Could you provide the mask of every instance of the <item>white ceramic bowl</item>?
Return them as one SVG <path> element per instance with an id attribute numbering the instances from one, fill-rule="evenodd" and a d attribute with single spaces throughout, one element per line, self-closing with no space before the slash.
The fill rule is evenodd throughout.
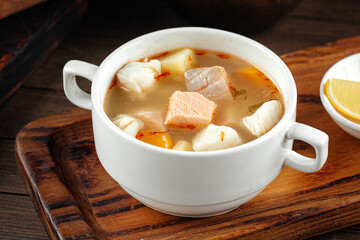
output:
<path id="1" fill-rule="evenodd" d="M 146 205 L 163 212 L 174 215 L 192 217 L 203 217 L 221 214 L 236 208 L 254 197 L 270 183 L 281 171 L 285 165 L 304 172 L 313 172 L 319 170 L 326 161 L 328 150 L 328 136 L 324 133 L 306 125 L 295 122 L 297 96 L 295 83 L 290 71 L 278 56 L 262 45 L 241 35 L 219 30 L 206 28 L 175 28 L 155 32 L 139 37 L 121 46 L 108 56 L 99 67 L 91 64 L 75 60 L 69 61 L 64 68 L 64 91 L 69 100 L 78 106 L 91 110 L 96 152 L 105 170 L 131 195 Z M 104 97 L 117 70 L 130 61 L 134 61 L 182 47 L 205 49 L 229 53 L 244 59 L 268 73 L 276 82 L 284 98 L 285 106 L 284 116 L 276 126 L 261 137 L 243 145 L 228 149 L 204 152 L 191 152 L 175 151 L 154 146 L 140 141 L 128 135 L 115 126 L 106 115 L 103 109 Z M 307 158 L 292 150 L 293 138 L 307 142 L 315 148 L 316 158 Z M 82 76 L 92 81 L 91 95 L 84 92 L 76 85 L 76 76 Z"/>
<path id="2" fill-rule="evenodd" d="M 330 116 L 338 126 L 351 135 L 355 137 L 360 139 L 360 125 L 353 122 L 347 119 L 337 112 L 327 97 L 324 92 L 324 87 L 328 79 L 333 78 L 356 81 L 360 81 L 360 53 L 358 53 L 347 57 L 341 60 L 336 63 L 327 71 L 322 79 L 320 86 L 320 95 L 321 101 L 324 107 Z"/>

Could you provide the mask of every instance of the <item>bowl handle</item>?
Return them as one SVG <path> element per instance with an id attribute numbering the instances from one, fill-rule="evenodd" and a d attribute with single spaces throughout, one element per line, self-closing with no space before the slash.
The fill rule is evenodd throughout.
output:
<path id="1" fill-rule="evenodd" d="M 92 106 L 91 99 L 91 95 L 80 89 L 76 82 L 76 76 L 80 76 L 92 81 L 95 74 L 98 68 L 98 66 L 88 63 L 81 61 L 75 60 L 71 60 L 64 65 L 63 72 L 63 81 L 64 91 L 67 98 L 74 104 L 82 108 L 86 109 L 91 110 Z"/>
<path id="2" fill-rule="evenodd" d="M 286 133 L 285 138 L 289 140 L 295 139 L 303 141 L 309 144 L 314 148 L 316 153 L 316 157 L 312 158 L 306 157 L 292 150 L 291 150 L 284 163 L 287 166 L 300 171 L 305 172 L 315 172 L 321 169 L 326 161 L 328 154 L 328 146 L 329 138 L 327 134 L 321 131 L 310 126 L 295 122 L 292 122 L 288 128 Z"/>

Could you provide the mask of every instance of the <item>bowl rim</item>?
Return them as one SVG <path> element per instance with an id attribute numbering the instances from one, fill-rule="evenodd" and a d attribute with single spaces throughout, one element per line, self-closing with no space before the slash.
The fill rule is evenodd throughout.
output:
<path id="1" fill-rule="evenodd" d="M 324 75 L 320 83 L 320 98 L 323 106 L 328 113 L 333 119 L 337 124 L 343 125 L 347 127 L 360 132 L 360 124 L 355 123 L 350 120 L 347 119 L 340 114 L 338 113 L 325 94 L 324 89 L 324 87 L 327 81 L 330 77 L 332 72 L 337 68 L 341 66 L 344 62 L 352 61 L 355 59 L 360 59 L 360 53 L 356 53 L 348 56 L 338 61 L 329 68 Z"/>
<path id="2" fill-rule="evenodd" d="M 288 104 L 285 109 L 284 114 L 278 123 L 269 131 L 265 134 L 247 143 L 237 146 L 225 149 L 206 151 L 201 151 L 197 152 L 193 151 L 176 151 L 169 149 L 161 148 L 138 140 L 119 130 L 111 121 L 107 116 L 99 100 L 99 92 L 97 89 L 98 81 L 94 81 L 92 85 L 91 91 L 92 111 L 96 112 L 103 123 L 118 135 L 137 145 L 149 151 L 156 152 L 172 156 L 174 155 L 188 157 L 203 158 L 210 155 L 214 156 L 222 156 L 251 148 L 261 143 L 271 140 L 276 133 L 280 133 L 281 129 L 286 129 L 289 123 L 294 121 L 292 118 L 296 112 L 297 98 L 297 90 L 294 78 L 290 70 L 280 57 L 268 48 L 256 41 L 239 34 L 223 30 L 213 28 L 199 27 L 180 27 L 176 28 L 170 28 L 156 31 L 142 35 L 125 43 L 117 48 L 106 57 L 100 65 L 93 79 L 99 79 L 106 66 L 113 59 L 115 55 L 127 48 L 131 47 L 140 43 L 145 39 L 160 35 L 184 33 L 191 34 L 196 34 L 197 32 L 221 35 L 242 41 L 246 41 L 254 47 L 259 49 L 267 54 L 272 58 L 273 62 L 279 66 L 286 74 L 289 79 L 290 92 L 290 96 Z"/>

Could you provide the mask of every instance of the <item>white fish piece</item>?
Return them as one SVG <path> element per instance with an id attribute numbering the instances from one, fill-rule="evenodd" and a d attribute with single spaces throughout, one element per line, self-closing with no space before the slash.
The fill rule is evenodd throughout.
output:
<path id="1" fill-rule="evenodd" d="M 161 132 L 166 132 L 168 129 L 166 125 L 164 123 L 165 117 L 165 113 L 162 112 L 158 110 L 144 110 L 146 111 L 141 111 L 135 114 L 135 116 L 139 118 L 145 125 L 145 128 L 152 131 Z"/>
<path id="2" fill-rule="evenodd" d="M 116 73 L 117 79 L 119 84 L 129 90 L 140 93 L 151 86 L 156 82 L 156 77 L 161 74 L 161 66 L 160 61 L 155 59 L 148 62 L 131 62 L 126 65 Z"/>
<path id="3" fill-rule="evenodd" d="M 172 149 L 174 150 L 185 151 L 193 151 L 193 148 L 191 143 L 187 141 L 183 140 L 179 140 L 173 147 Z"/>
<path id="4" fill-rule="evenodd" d="M 214 66 L 212 67 L 205 67 L 192 69 L 185 72 L 185 82 L 187 90 L 193 92 L 197 92 L 210 99 L 218 99 L 220 98 L 225 99 L 232 98 L 232 94 L 228 75 L 224 68 L 220 66 Z"/>
<path id="5" fill-rule="evenodd" d="M 235 130 L 229 127 L 225 126 L 219 126 L 211 124 L 205 128 L 196 135 L 193 141 L 193 147 L 195 151 L 206 151 L 224 149 L 236 146 L 244 142 L 243 141 Z"/>
<path id="6" fill-rule="evenodd" d="M 282 105 L 279 100 L 270 100 L 270 101 L 263 103 L 261 107 L 255 111 L 255 113 L 250 116 L 246 117 L 245 116 L 242 120 L 247 129 L 254 135 L 258 137 L 262 136 L 264 134 L 277 124 L 280 120 L 283 112 Z"/>
<path id="7" fill-rule="evenodd" d="M 129 135 L 133 137 L 137 136 L 136 135 L 139 131 L 141 129 L 144 127 L 144 123 L 140 120 L 134 117 L 127 115 L 123 114 L 119 114 L 112 120 L 114 124 Z"/>

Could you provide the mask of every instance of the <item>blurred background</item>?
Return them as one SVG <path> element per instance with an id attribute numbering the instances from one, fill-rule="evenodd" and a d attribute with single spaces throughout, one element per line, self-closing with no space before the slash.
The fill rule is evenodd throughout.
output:
<path id="1" fill-rule="evenodd" d="M 45 74 L 52 72 L 56 81 L 52 80 L 50 85 L 61 89 L 61 68 L 67 60 L 76 58 L 98 64 L 112 51 L 122 44 L 140 35 L 165 28 L 188 26 L 203 26 L 223 29 L 242 34 L 262 43 L 279 55 L 286 53 L 356 35 L 360 33 L 360 1 L 356 0 L 319 0 L 315 1 L 307 0 L 205 0 L 201 1 L 183 0 L 154 0 L 150 1 L 140 0 L 47 0 L 3 0 L 0 5 L 0 103 L 9 96 L 46 60 L 50 63 L 42 65 L 36 74 Z M 50 86 L 48 81 L 43 78 L 45 82 L 36 83 L 38 87 Z M 52 52 L 61 41 L 61 47 Z M 35 74 L 32 79 L 40 79 Z"/>

